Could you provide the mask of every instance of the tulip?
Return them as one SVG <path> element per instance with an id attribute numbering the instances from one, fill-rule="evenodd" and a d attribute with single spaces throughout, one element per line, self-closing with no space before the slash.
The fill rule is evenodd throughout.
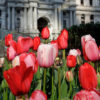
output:
<path id="1" fill-rule="evenodd" d="M 66 49 L 68 47 L 68 43 L 66 39 L 65 39 L 63 35 L 59 35 L 58 39 L 57 37 L 58 47 L 60 49 Z"/>
<path id="2" fill-rule="evenodd" d="M 51 43 L 54 47 L 55 48 L 56 58 L 58 55 L 58 45 L 57 40 L 53 40 L 52 42 L 51 40 Z"/>
<path id="3" fill-rule="evenodd" d="M 50 35 L 50 31 L 49 31 L 48 27 L 44 27 L 42 30 L 41 35 L 43 39 L 48 39 Z"/>
<path id="4" fill-rule="evenodd" d="M 68 31 L 65 29 L 64 28 L 61 32 L 61 36 L 62 34 L 67 41 L 68 39 Z"/>
<path id="5" fill-rule="evenodd" d="M 32 46 L 33 48 L 33 42 L 32 38 L 28 37 L 24 38 L 26 37 L 19 36 L 18 38 L 17 49 L 17 54 L 22 54 L 20 53 L 27 52 Z"/>
<path id="6" fill-rule="evenodd" d="M 95 70 L 90 64 L 86 63 L 84 63 L 84 64 L 80 66 L 79 71 L 79 80 L 81 85 L 83 89 L 89 90 L 97 87 L 97 76 Z"/>
<path id="7" fill-rule="evenodd" d="M 72 49 L 70 50 L 68 55 L 72 55 L 76 57 L 78 56 L 76 55 L 81 55 L 81 51 L 78 49 Z"/>
<path id="8" fill-rule="evenodd" d="M 54 46 L 51 44 L 40 44 L 38 48 L 37 55 L 38 62 L 41 68 L 42 67 L 46 67 L 47 68 L 53 65 L 54 63 L 55 57 L 56 59 L 56 54 Z"/>
<path id="9" fill-rule="evenodd" d="M 99 60 L 99 50 L 94 38 L 93 39 L 91 35 L 85 35 L 87 36 L 82 36 L 81 40 L 83 52 L 83 55 L 86 61 L 87 60 L 94 61 Z"/>
<path id="10" fill-rule="evenodd" d="M 13 35 L 11 34 L 7 34 L 9 35 L 5 36 L 5 44 L 6 46 L 10 46 L 10 43 L 13 39 Z"/>
<path id="11" fill-rule="evenodd" d="M 33 68 L 34 74 L 37 72 L 38 68 L 38 62 L 36 57 L 34 53 L 28 53 L 30 54 L 24 53 L 19 56 L 17 56 L 13 59 L 12 64 L 13 67 L 19 66 L 21 63 L 22 62 L 24 62 L 25 63 L 27 68 L 31 66 Z"/>
<path id="12" fill-rule="evenodd" d="M 93 91 L 82 90 L 75 95 L 73 100 L 100 100 L 100 96 L 95 92 Z"/>
<path id="13" fill-rule="evenodd" d="M 67 71 L 66 74 L 66 78 L 68 82 L 72 82 L 73 80 L 73 73 L 71 71 Z"/>
<path id="14" fill-rule="evenodd" d="M 17 52 L 17 43 L 15 41 L 11 41 L 10 44 L 10 45 L 7 49 L 7 56 L 8 60 L 13 60 L 17 54 L 16 50 Z"/>
<path id="15" fill-rule="evenodd" d="M 47 95 L 43 92 L 40 90 L 35 90 L 31 95 L 31 96 L 29 100 L 48 100 L 47 97 Z"/>
<path id="16" fill-rule="evenodd" d="M 9 71 L 4 71 L 3 75 L 8 84 L 9 87 L 12 92 L 15 96 L 24 95 L 22 94 L 27 94 L 29 92 L 31 84 L 33 77 L 33 72 L 32 67 L 28 67 L 28 69 L 24 63 L 21 63 L 20 66 L 15 67 L 8 70 Z"/>
<path id="17" fill-rule="evenodd" d="M 34 37 L 33 42 L 33 50 L 37 50 L 39 45 L 40 45 L 41 41 L 40 42 L 40 37 Z"/>
<path id="18" fill-rule="evenodd" d="M 71 67 L 75 67 L 76 65 L 76 57 L 72 55 L 68 55 L 67 58 L 66 65 L 71 68 Z"/>
<path id="19" fill-rule="evenodd" d="M 0 59 L 0 66 L 1 68 L 4 63 L 4 59 L 6 58 L 3 57 L 1 58 Z"/>

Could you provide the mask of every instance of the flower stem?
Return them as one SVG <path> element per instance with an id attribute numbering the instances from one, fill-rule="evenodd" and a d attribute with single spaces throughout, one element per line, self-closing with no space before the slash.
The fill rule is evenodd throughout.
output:
<path id="1" fill-rule="evenodd" d="M 54 80 L 54 76 L 53 78 L 54 72 L 54 67 L 52 67 L 52 100 L 54 100 L 54 81 L 53 83 Z"/>
<path id="2" fill-rule="evenodd" d="M 65 61 L 65 48 L 63 51 L 63 58 Z"/>
<path id="3" fill-rule="evenodd" d="M 46 84 L 46 68 L 44 68 L 44 74 L 43 85 L 43 92 L 46 93 L 46 88 L 45 90 Z"/>
<path id="4" fill-rule="evenodd" d="M 72 90 L 72 86 L 70 81 L 69 85 L 70 85 L 68 96 L 70 98 Z"/>
<path id="5" fill-rule="evenodd" d="M 61 96 L 61 85 L 60 72 L 60 68 L 58 68 L 58 100 L 60 100 Z"/>

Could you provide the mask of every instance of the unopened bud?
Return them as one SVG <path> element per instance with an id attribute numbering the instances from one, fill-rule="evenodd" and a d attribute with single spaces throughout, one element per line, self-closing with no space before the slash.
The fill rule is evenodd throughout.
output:
<path id="1" fill-rule="evenodd" d="M 78 65 L 82 65 L 83 63 L 83 61 L 80 55 L 77 55 L 77 63 Z"/>
<path id="2" fill-rule="evenodd" d="M 71 71 L 67 71 L 66 74 L 66 78 L 68 82 L 72 82 L 73 80 L 73 73 Z"/>

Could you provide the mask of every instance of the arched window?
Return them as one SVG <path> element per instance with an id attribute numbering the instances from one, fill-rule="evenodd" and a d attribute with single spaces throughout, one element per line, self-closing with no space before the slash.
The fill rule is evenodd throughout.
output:
<path id="1" fill-rule="evenodd" d="M 89 0 L 90 4 L 91 7 L 93 4 L 93 0 Z"/>
<path id="2" fill-rule="evenodd" d="M 84 0 L 79 1 L 81 2 L 81 5 L 84 5 Z"/>

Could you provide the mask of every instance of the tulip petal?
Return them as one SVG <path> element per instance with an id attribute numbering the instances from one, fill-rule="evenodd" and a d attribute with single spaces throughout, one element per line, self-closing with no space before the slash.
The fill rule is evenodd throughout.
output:
<path id="1" fill-rule="evenodd" d="M 89 59 L 89 60 L 94 61 L 99 60 L 99 50 L 97 44 L 93 41 L 88 41 L 85 46 L 85 50 L 86 54 Z"/>

